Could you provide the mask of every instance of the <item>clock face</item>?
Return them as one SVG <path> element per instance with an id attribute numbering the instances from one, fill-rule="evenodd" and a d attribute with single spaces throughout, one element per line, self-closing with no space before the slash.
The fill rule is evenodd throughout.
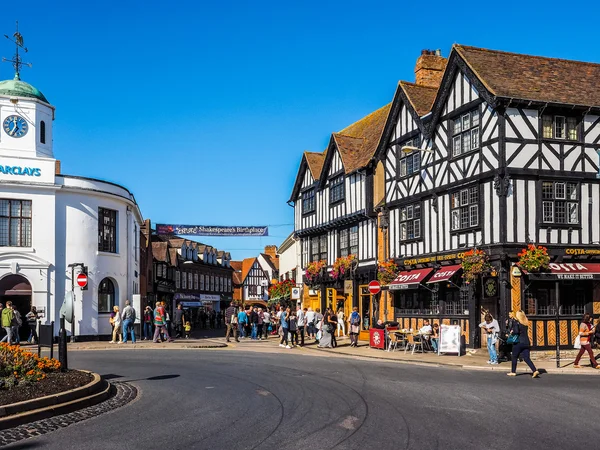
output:
<path id="1" fill-rule="evenodd" d="M 27 121 L 23 118 L 17 115 L 12 115 L 5 118 L 3 125 L 3 129 L 9 136 L 13 137 L 18 138 L 22 137 L 26 135 L 28 131 L 28 125 Z"/>

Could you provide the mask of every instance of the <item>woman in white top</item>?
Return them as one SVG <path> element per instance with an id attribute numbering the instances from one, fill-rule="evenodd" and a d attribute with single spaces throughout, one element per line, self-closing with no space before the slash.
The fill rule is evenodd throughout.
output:
<path id="1" fill-rule="evenodd" d="M 118 335 L 118 344 L 122 343 L 122 322 L 121 315 L 119 311 L 119 307 L 115 305 L 113 308 L 114 315 L 111 319 L 113 327 L 112 341 L 109 343 L 116 343 L 117 341 L 116 339 Z"/>
<path id="2" fill-rule="evenodd" d="M 337 314 L 338 321 L 337 328 L 337 334 L 338 338 L 340 335 L 340 329 L 342 332 L 342 336 L 346 336 L 345 329 L 345 317 L 343 309 L 340 308 Z"/>
<path id="3" fill-rule="evenodd" d="M 500 328 L 497 320 L 493 318 L 491 314 L 487 313 L 484 317 L 484 321 L 478 326 L 486 331 L 487 341 L 487 347 L 490 359 L 488 360 L 488 364 L 492 364 L 494 365 L 498 364 L 498 358 L 496 348 L 496 344 Z"/>

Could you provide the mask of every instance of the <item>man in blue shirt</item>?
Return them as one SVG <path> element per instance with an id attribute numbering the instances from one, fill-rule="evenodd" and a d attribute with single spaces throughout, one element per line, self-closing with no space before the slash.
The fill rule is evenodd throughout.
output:
<path id="1" fill-rule="evenodd" d="M 245 326 L 247 325 L 248 321 L 248 317 L 245 311 L 244 310 L 240 310 L 238 314 L 238 326 L 239 330 L 240 338 L 245 338 Z"/>

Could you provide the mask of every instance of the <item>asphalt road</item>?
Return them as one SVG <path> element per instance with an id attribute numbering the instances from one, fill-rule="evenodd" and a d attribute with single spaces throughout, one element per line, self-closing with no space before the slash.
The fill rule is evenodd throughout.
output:
<path id="1" fill-rule="evenodd" d="M 132 381 L 140 390 L 140 397 L 125 407 L 78 424 L 6 447 L 12 449 L 169 449 L 392 449 L 520 449 L 596 447 L 599 427 L 594 412 L 600 390 L 595 377 L 560 375 L 547 375 L 535 380 L 526 375 L 510 378 L 501 372 L 485 372 L 308 355 L 282 349 L 280 353 L 256 353 L 252 351 L 217 350 L 113 351 L 71 352 L 70 366 L 89 369 L 121 381 Z"/>

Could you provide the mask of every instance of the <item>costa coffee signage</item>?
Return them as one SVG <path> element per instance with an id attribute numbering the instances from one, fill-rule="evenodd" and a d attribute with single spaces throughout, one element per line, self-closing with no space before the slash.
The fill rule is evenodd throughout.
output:
<path id="1" fill-rule="evenodd" d="M 600 277 L 600 264 L 578 263 L 549 263 L 551 274 L 555 275 L 559 279 L 592 279 Z"/>
<path id="2" fill-rule="evenodd" d="M 461 269 L 461 265 L 460 264 L 456 265 L 447 266 L 443 267 L 436 272 L 432 276 L 427 283 L 433 283 L 444 282 L 450 279 L 457 271 Z"/>
<path id="3" fill-rule="evenodd" d="M 389 289 L 392 290 L 402 289 L 415 288 L 420 284 L 433 269 L 429 268 L 416 270 L 400 272 L 399 274 L 393 282 L 389 284 Z"/>

